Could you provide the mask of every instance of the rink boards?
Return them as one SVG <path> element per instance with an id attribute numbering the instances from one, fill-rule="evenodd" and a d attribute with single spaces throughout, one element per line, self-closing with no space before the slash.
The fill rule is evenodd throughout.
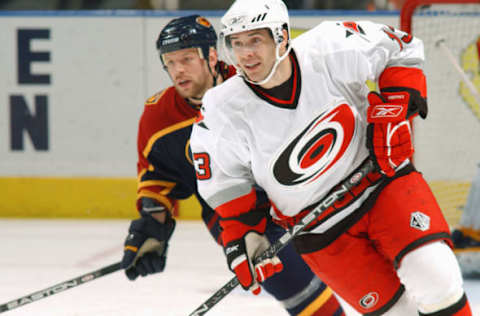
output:
<path id="1" fill-rule="evenodd" d="M 0 79 L 0 190 L 0 216 L 57 217 L 135 217 L 136 175 L 136 143 L 137 125 L 145 99 L 171 84 L 162 68 L 155 47 L 155 41 L 159 31 L 171 18 L 195 12 L 112 11 L 19 12 L 0 12 L 0 68 L 2 72 Z M 292 13 L 292 25 L 295 35 L 325 20 L 371 20 L 394 26 L 399 24 L 398 14 L 394 12 L 365 13 L 358 11 L 307 11 Z M 198 203 L 190 200 L 180 204 L 179 213 L 181 218 L 199 218 Z M 209 18 L 217 30 L 222 12 L 208 11 L 201 13 Z"/>

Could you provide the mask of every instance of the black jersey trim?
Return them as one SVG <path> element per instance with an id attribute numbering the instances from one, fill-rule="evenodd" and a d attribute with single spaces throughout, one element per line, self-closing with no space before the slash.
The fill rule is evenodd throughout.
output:
<path id="1" fill-rule="evenodd" d="M 426 244 L 433 241 L 442 240 L 450 240 L 451 238 L 449 233 L 447 232 L 439 232 L 441 233 L 437 233 L 425 236 L 422 238 L 416 240 L 408 245 L 403 249 L 399 252 L 399 253 L 394 259 L 394 265 L 395 269 L 398 269 L 401 261 L 406 254 L 422 245 Z"/>
<path id="2" fill-rule="evenodd" d="M 464 308 L 467 303 L 467 298 L 465 294 L 466 293 L 464 293 L 460 300 L 454 304 L 442 310 L 432 313 L 425 314 L 420 312 L 419 313 L 420 316 L 448 316 L 453 315 Z"/>
<path id="3" fill-rule="evenodd" d="M 296 109 L 298 102 L 301 90 L 301 72 L 297 57 L 293 49 L 289 55 L 293 68 L 292 76 L 286 81 L 292 81 L 292 91 L 289 99 L 287 100 L 280 99 L 275 96 L 271 94 L 272 89 L 265 89 L 260 86 L 246 82 L 250 88 L 258 97 L 272 105 L 278 107 L 288 109 Z"/>

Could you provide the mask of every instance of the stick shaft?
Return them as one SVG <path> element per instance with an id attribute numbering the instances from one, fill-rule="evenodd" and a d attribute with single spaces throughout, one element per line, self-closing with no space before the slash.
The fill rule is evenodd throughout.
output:
<path id="1" fill-rule="evenodd" d="M 296 236 L 301 232 L 322 213 L 342 197 L 351 188 L 359 184 L 361 180 L 365 178 L 367 174 L 374 170 L 374 163 L 370 160 L 366 160 L 363 164 L 354 171 L 348 178 L 341 182 L 339 186 L 335 189 L 304 217 L 258 257 L 255 259 L 255 263 L 274 256 L 282 249 Z M 188 316 L 200 316 L 205 314 L 214 306 L 231 292 L 239 283 L 238 278 L 234 277 L 217 291 L 201 305 Z"/>
<path id="2" fill-rule="evenodd" d="M 0 313 L 11 310 L 47 297 L 51 296 L 78 286 L 82 284 L 93 280 L 106 275 L 117 271 L 121 269 L 121 261 L 116 263 L 112 264 L 72 279 L 56 284 L 52 286 L 30 294 L 13 300 L 1 305 L 0 306 Z"/>

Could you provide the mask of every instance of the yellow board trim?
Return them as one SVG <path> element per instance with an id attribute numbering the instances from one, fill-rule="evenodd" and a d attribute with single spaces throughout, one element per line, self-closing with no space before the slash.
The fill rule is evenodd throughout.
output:
<path id="1" fill-rule="evenodd" d="M 76 178 L 32 177 L 0 177 L 0 217 L 75 218 L 135 218 L 139 216 L 136 210 L 137 178 L 96 178 L 80 177 Z M 454 227 L 458 222 L 470 188 L 470 182 L 450 181 L 433 181 L 429 183 L 449 224 Z M 194 196 L 188 199 L 179 201 L 178 206 L 179 219 L 197 220 L 201 219 L 201 206 Z"/>
<path id="2" fill-rule="evenodd" d="M 94 218 L 130 218 L 138 216 L 135 208 L 136 194 L 136 180 L 128 178 L 21 178 L 0 178 L 0 191 L 2 195 L 0 202 L 0 217 L 29 217 Z"/>
<path id="3" fill-rule="evenodd" d="M 201 206 L 196 197 L 194 196 L 184 200 L 179 200 L 178 203 L 179 219 L 192 220 L 200 220 L 201 218 Z"/>
<path id="4" fill-rule="evenodd" d="M 308 316 L 314 314 L 314 312 L 318 310 L 321 306 L 325 304 L 326 300 L 327 302 L 333 294 L 332 290 L 328 287 L 322 292 L 322 294 L 318 297 L 303 310 L 297 315 L 300 316 Z"/>
<path id="5" fill-rule="evenodd" d="M 136 210 L 137 184 L 136 178 L 64 178 L 0 177 L 0 217 L 61 218 L 80 218 L 84 219 L 101 218 L 139 218 Z M 201 218 L 201 208 L 196 198 L 192 197 L 185 200 L 179 201 L 179 219 L 197 220 Z"/>
<path id="6" fill-rule="evenodd" d="M 431 181 L 429 184 L 446 219 L 450 226 L 454 227 L 457 226 L 460 220 L 464 205 L 465 205 L 471 184 L 470 182 L 456 181 Z"/>

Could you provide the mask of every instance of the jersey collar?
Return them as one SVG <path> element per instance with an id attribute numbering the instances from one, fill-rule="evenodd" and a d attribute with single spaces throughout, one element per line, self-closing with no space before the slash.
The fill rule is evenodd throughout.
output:
<path id="1" fill-rule="evenodd" d="M 260 98 L 274 106 L 282 108 L 293 109 L 297 107 L 299 97 L 301 89 L 301 73 L 297 57 L 293 49 L 292 49 L 289 55 L 293 70 L 289 79 L 280 85 L 270 89 L 265 89 L 260 86 L 246 82 L 245 82 L 252 91 Z"/>

